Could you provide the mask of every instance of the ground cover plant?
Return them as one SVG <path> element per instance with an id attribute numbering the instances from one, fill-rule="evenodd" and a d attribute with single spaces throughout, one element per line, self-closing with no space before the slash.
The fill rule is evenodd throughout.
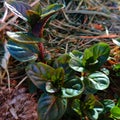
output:
<path id="1" fill-rule="evenodd" d="M 24 84 L 28 83 L 31 85 L 27 85 L 29 92 L 35 93 L 37 94 L 36 101 L 38 101 L 37 108 L 38 118 L 31 116 L 35 119 L 44 120 L 54 120 L 67 119 L 71 120 L 75 118 L 77 120 L 96 120 L 107 119 L 109 120 L 114 119 L 116 120 L 120 118 L 119 97 L 119 89 L 115 82 L 114 83 L 115 87 L 114 88 L 115 93 L 113 96 L 109 93 L 112 96 L 104 97 L 100 95 L 104 95 L 112 91 L 110 88 L 110 83 L 113 82 L 111 79 L 120 77 L 119 72 L 120 69 L 119 64 L 119 50 L 120 42 L 117 34 L 111 34 L 106 26 L 104 27 L 98 23 L 93 25 L 91 31 L 82 30 L 87 28 L 83 25 L 80 30 L 78 30 L 80 22 L 84 25 L 90 18 L 84 15 L 83 14 L 97 15 L 101 15 L 110 19 L 111 19 L 113 14 L 109 13 L 111 11 L 106 11 L 105 13 L 92 11 L 90 12 L 82 10 L 77 12 L 83 13 L 79 19 L 82 21 L 76 21 L 75 23 L 73 19 L 69 20 L 73 14 L 74 14 L 74 18 L 78 17 L 79 13 L 78 14 L 73 10 L 63 11 L 69 3 L 71 6 L 73 2 L 75 4 L 79 3 L 79 6 L 83 4 L 84 6 L 84 1 L 65 1 L 61 3 L 58 1 L 46 1 L 48 5 L 44 7 L 42 2 L 32 7 L 30 5 L 20 1 L 4 1 L 5 10 L 4 14 L 1 20 L 1 24 L 5 22 L 7 16 L 8 10 L 15 14 L 18 18 L 18 24 L 23 24 L 22 27 L 16 25 L 17 29 L 7 30 L 5 38 L 1 43 L 1 48 L 2 53 L 1 60 L 1 67 L 5 70 L 7 77 L 8 83 L 9 93 L 11 89 L 11 80 L 9 74 L 8 68 L 8 64 L 10 59 L 10 54 L 13 58 L 11 59 L 19 61 L 24 66 L 22 70 L 25 75 L 24 79 L 18 84 L 16 88 L 23 84 L 22 81 L 28 80 Z M 93 46 L 92 44 L 81 50 L 78 45 L 78 48 L 68 49 L 68 43 L 64 46 L 66 47 L 60 46 L 65 50 L 64 54 L 61 50 L 56 54 L 54 51 L 58 49 L 54 49 L 49 45 L 49 40 L 54 39 L 56 35 L 60 36 L 56 39 L 57 42 L 61 38 L 67 33 L 65 37 L 64 41 L 62 40 L 57 44 L 60 45 L 65 41 L 72 40 L 74 37 L 70 35 L 75 34 L 76 38 L 79 32 L 84 34 L 87 33 L 88 36 L 80 35 L 82 39 L 89 39 L 93 38 L 91 42 L 97 39 L 106 38 L 112 39 L 111 42 L 116 48 L 112 49 L 109 43 L 105 41 L 96 41 Z M 63 28 L 51 23 L 56 18 L 61 20 L 64 16 L 69 24 L 63 25 Z M 17 114 L 16 109 L 12 107 L 12 111 L 10 108 L 10 112 L 15 119 L 20 118 Z M 63 30 L 61 31 L 54 31 L 54 29 L 49 27 L 51 25 Z M 106 34 L 98 35 L 98 34 L 102 29 L 106 30 Z M 66 30 L 66 27 L 76 30 L 76 34 L 75 32 Z M 116 20 L 118 16 L 113 15 L 113 19 Z M 101 3 L 95 1 L 96 6 Z M 113 8 L 114 6 L 113 2 L 110 4 Z M 61 17 L 57 16 L 57 14 L 61 14 Z M 116 76 L 110 74 L 114 72 Z M 86 5 L 91 3 L 90 1 L 86 4 Z M 109 3 L 105 4 L 109 7 Z M 52 30 L 51 33 L 48 28 Z M 3 82 L 2 77 L 1 78 L 1 82 Z M 97 32 L 94 32 L 96 28 Z M 26 116 L 24 119 L 28 119 Z M 70 15 L 66 15 L 68 14 L 73 13 Z M 59 24 L 62 24 L 57 21 Z M 69 36 L 67 32 L 69 32 Z"/>

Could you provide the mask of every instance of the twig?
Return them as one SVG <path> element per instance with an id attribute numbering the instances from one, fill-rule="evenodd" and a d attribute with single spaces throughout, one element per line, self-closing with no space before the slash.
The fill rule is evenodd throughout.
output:
<path id="1" fill-rule="evenodd" d="M 94 36 L 80 36 L 80 38 L 89 39 L 94 38 L 92 39 L 97 39 L 110 38 L 115 38 L 120 37 L 120 36 L 115 34 L 110 34 L 108 35 L 104 34 L 106 35 Z"/>
<path id="2" fill-rule="evenodd" d="M 95 11 L 81 10 L 76 10 L 78 11 L 74 10 L 66 10 L 65 12 L 69 14 L 74 13 L 78 13 L 92 15 L 99 15 L 109 18 L 113 17 L 110 15 L 112 14 L 106 14 L 102 12 Z"/>
<path id="3" fill-rule="evenodd" d="M 78 10 L 84 1 L 85 0 L 81 0 L 78 5 L 76 9 L 77 10 Z"/>
<path id="4" fill-rule="evenodd" d="M 40 0 L 37 0 L 32 3 L 29 5 L 32 7 L 37 4 Z"/>
<path id="5" fill-rule="evenodd" d="M 67 55 L 68 49 L 68 43 L 66 43 L 65 55 L 66 53 Z"/>
<path id="6" fill-rule="evenodd" d="M 10 90 L 10 77 L 8 69 L 5 70 L 7 74 L 8 86 L 9 92 Z"/>
<path id="7" fill-rule="evenodd" d="M 17 89 L 28 77 L 26 75 L 18 84 L 15 88 Z"/>

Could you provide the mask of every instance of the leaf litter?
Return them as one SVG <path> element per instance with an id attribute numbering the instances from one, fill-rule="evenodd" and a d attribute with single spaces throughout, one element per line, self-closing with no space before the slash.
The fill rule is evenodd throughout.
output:
<path id="1" fill-rule="evenodd" d="M 82 50 L 98 42 L 103 41 L 108 42 L 111 47 L 111 52 L 115 57 L 114 61 L 109 61 L 106 66 L 111 70 L 110 66 L 116 63 L 120 63 L 120 58 L 115 54 L 120 52 L 120 49 L 115 47 L 117 46 L 112 42 L 112 38 L 120 38 L 120 1 L 118 0 L 81 0 L 41 0 L 40 3 L 43 7 L 51 3 L 57 2 L 64 3 L 66 7 L 55 16 L 55 19 L 51 20 L 50 25 L 45 27 L 45 37 L 48 41 L 45 42 L 46 49 L 51 53 L 52 58 L 55 58 L 64 53 L 71 51 L 75 49 Z M 0 70 L 0 81 L 2 81 L 0 85 L 0 120 L 37 120 L 37 102 L 36 97 L 28 92 L 27 87 L 21 87 L 22 85 L 15 90 L 16 82 L 21 81 L 25 77 L 23 69 L 20 68 L 21 65 L 22 64 L 11 58 L 8 64 L 8 70 L 10 74 L 10 78 L 15 80 L 11 80 L 11 90 L 9 91 L 6 84 L 7 77 L 2 67 Z M 16 26 L 20 26 L 19 29 L 25 27 L 20 24 L 19 19 L 12 14 L 10 14 L 6 18 L 4 23 L 0 25 L 0 34 L 1 32 L 0 38 L 3 39 L 6 31 L 11 29 L 15 31 L 18 27 Z M 102 92 L 99 95 L 103 97 L 115 99 L 113 97 L 116 93 L 120 96 L 120 86 L 116 83 L 118 83 L 118 79 L 113 75 L 110 76 L 114 78 L 115 81 L 111 80 L 112 85 L 108 91 L 104 91 L 104 96 Z M 33 1 L 33 0 L 28 0 L 33 5 L 40 1 L 37 0 Z M 1 17 L 4 10 L 0 7 L 1 13 Z M 1 57 L 1 51 L 0 54 Z"/>

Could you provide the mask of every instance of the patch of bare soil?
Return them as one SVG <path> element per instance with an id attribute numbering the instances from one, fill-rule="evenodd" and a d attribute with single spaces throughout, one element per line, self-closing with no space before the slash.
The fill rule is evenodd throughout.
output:
<path id="1" fill-rule="evenodd" d="M 5 87 L 0 87 L 0 120 L 36 120 L 38 119 L 37 112 L 36 107 L 37 109 L 37 103 L 34 97 L 34 96 L 27 92 L 27 89 L 24 87 L 17 89 L 13 89 L 12 87 L 10 91 Z"/>

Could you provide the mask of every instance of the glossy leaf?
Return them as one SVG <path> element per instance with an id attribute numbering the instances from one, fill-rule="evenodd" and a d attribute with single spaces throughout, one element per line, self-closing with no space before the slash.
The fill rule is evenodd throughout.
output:
<path id="1" fill-rule="evenodd" d="M 35 25 L 36 25 L 36 24 L 41 18 L 39 14 L 40 13 L 36 13 L 38 12 L 31 10 L 29 10 L 25 13 L 27 13 L 27 16 L 28 22 L 32 29 Z"/>
<path id="2" fill-rule="evenodd" d="M 55 93 L 59 91 L 59 89 L 54 87 L 52 83 L 50 82 L 46 82 L 45 86 L 45 90 L 49 93 Z"/>
<path id="3" fill-rule="evenodd" d="M 71 68 L 76 71 L 79 72 L 83 72 L 84 71 L 84 67 L 82 66 L 81 62 L 76 60 L 77 59 L 71 59 L 69 63 L 70 68 Z"/>
<path id="4" fill-rule="evenodd" d="M 70 61 L 69 62 L 69 66 L 74 70 L 78 72 L 83 72 L 84 70 L 84 68 L 82 64 L 82 53 L 78 51 L 76 51 L 74 50 L 73 52 L 69 54 L 71 57 Z"/>
<path id="5" fill-rule="evenodd" d="M 75 73 L 76 72 L 69 67 L 70 56 L 68 54 L 64 54 L 60 56 L 59 56 L 54 63 L 53 67 L 56 68 L 62 67 L 64 69 L 65 73 L 66 80 L 68 78 L 74 78 Z M 72 73 L 72 77 L 71 75 Z"/>
<path id="6" fill-rule="evenodd" d="M 82 82 L 79 78 L 73 78 L 75 79 L 66 80 L 63 87 L 62 88 L 62 97 L 67 98 L 74 97 L 79 95 L 83 92 L 84 88 L 84 86 Z"/>
<path id="7" fill-rule="evenodd" d="M 51 14 L 51 15 L 56 12 L 65 7 L 63 6 L 65 5 L 61 4 L 55 3 L 57 4 L 52 4 L 42 10 L 42 13 L 41 18 L 43 18 Z"/>
<path id="8" fill-rule="evenodd" d="M 111 110 L 111 116 L 116 119 L 120 119 L 120 107 L 116 106 L 114 106 Z"/>
<path id="9" fill-rule="evenodd" d="M 115 102 L 113 100 L 109 99 L 106 99 L 102 101 L 102 103 L 104 106 L 104 112 L 108 112 L 115 106 Z"/>
<path id="10" fill-rule="evenodd" d="M 7 32 L 7 34 L 11 40 L 15 41 L 16 42 L 27 44 L 33 44 L 38 43 L 43 41 L 43 39 L 42 38 L 38 38 L 33 35 L 32 33 L 26 32 Z"/>
<path id="11" fill-rule="evenodd" d="M 38 114 L 39 120 L 58 120 L 62 117 L 66 110 L 67 106 L 67 100 L 63 98 L 59 98 L 54 96 L 54 95 L 43 94 L 40 98 L 38 104 Z"/>
<path id="12" fill-rule="evenodd" d="M 43 63 L 39 62 L 40 63 L 31 64 L 27 67 L 26 71 L 28 76 L 37 87 L 41 89 L 41 85 L 42 86 L 46 83 L 51 81 L 51 76 L 54 75 L 55 69 L 54 69 L 51 67 Z"/>
<path id="13" fill-rule="evenodd" d="M 40 62 L 38 63 L 32 64 L 28 66 L 26 70 L 27 72 L 27 74 L 34 84 L 39 88 L 41 88 L 41 87 L 44 83 L 47 92 L 52 93 L 57 92 L 63 84 L 64 80 L 64 72 L 63 68 L 59 68 L 55 69 L 48 65 Z"/>
<path id="14" fill-rule="evenodd" d="M 61 67 L 66 68 L 69 62 L 70 58 L 71 57 L 67 54 L 62 54 L 64 55 L 59 56 L 56 60 L 54 64 L 55 69 L 56 68 Z"/>
<path id="15" fill-rule="evenodd" d="M 89 110 L 88 114 L 91 119 L 94 120 L 98 120 L 99 116 L 99 114 L 103 112 L 104 108 L 102 104 L 98 101 L 96 99 L 94 106 L 94 108 Z"/>
<path id="16" fill-rule="evenodd" d="M 103 90 L 107 88 L 108 88 L 108 87 L 110 83 L 109 79 L 104 73 L 100 72 L 95 72 L 97 73 L 93 73 L 88 76 L 88 85 L 93 88 L 97 90 Z"/>
<path id="17" fill-rule="evenodd" d="M 57 68 L 56 70 L 55 68 L 54 74 L 51 74 L 51 82 L 47 82 L 46 85 L 46 91 L 50 93 L 54 93 L 59 91 L 63 85 L 64 81 L 64 74 L 65 76 L 63 68 Z"/>
<path id="18" fill-rule="evenodd" d="M 55 85 L 57 81 L 58 83 L 58 80 L 63 82 L 65 73 L 64 72 L 63 68 L 61 67 L 54 70 L 56 71 L 54 72 L 53 77 L 51 74 L 52 81 Z"/>
<path id="19" fill-rule="evenodd" d="M 42 10 L 41 3 L 39 1 L 37 4 L 32 7 L 32 10 L 36 12 L 37 14 L 41 15 L 42 14 Z"/>
<path id="20" fill-rule="evenodd" d="M 22 19 L 26 21 L 27 21 L 26 15 L 27 17 L 26 12 L 26 11 L 31 9 L 31 7 L 27 4 L 21 1 L 17 1 L 11 0 L 8 2 L 6 2 L 3 4 L 15 14 Z"/>
<path id="21" fill-rule="evenodd" d="M 64 6 L 60 4 L 53 4 L 51 5 L 50 5 L 44 9 L 42 10 L 42 14 L 40 15 L 40 19 L 38 17 L 38 15 L 36 15 L 33 13 L 31 17 L 31 19 L 32 17 L 31 22 L 33 18 L 32 16 L 36 16 L 37 19 L 39 19 L 39 21 L 36 22 L 36 24 L 29 23 L 31 24 L 33 34 L 38 37 L 38 36 L 42 37 L 43 35 L 43 28 L 46 24 L 46 23 L 51 16 L 58 11 Z M 35 19 L 33 23 L 35 23 L 36 20 Z M 37 14 L 39 14 L 38 12 Z"/>
<path id="22" fill-rule="evenodd" d="M 88 47 L 87 49 L 85 49 L 82 61 L 83 65 L 86 66 L 90 64 L 95 64 L 96 60 L 94 60 L 94 56 L 91 50 L 90 51 Z"/>
<path id="23" fill-rule="evenodd" d="M 113 43 L 120 47 L 120 38 L 116 39 L 112 39 Z"/>
<path id="24" fill-rule="evenodd" d="M 92 109 L 94 110 L 91 110 L 87 113 L 90 119 L 91 118 L 93 120 L 98 120 L 99 114 L 97 111 L 98 110 Z"/>
<path id="25" fill-rule="evenodd" d="M 107 60 L 109 56 L 110 50 L 110 48 L 108 44 L 104 43 L 99 43 L 97 44 L 96 44 L 93 46 L 89 48 L 84 51 L 83 60 L 83 65 L 88 69 L 94 71 L 94 70 L 98 70 Z"/>
<path id="26" fill-rule="evenodd" d="M 82 116 L 82 112 L 83 110 L 81 108 L 81 101 L 78 99 L 74 99 L 72 106 L 72 108 L 78 115 Z"/>
<path id="27" fill-rule="evenodd" d="M 87 95 L 84 100 L 80 101 L 82 100 L 76 99 L 75 99 L 72 105 L 72 109 L 82 117 L 85 117 L 87 114 L 87 117 L 91 120 L 97 120 L 99 116 L 100 113 L 103 112 L 104 107 L 103 106 L 92 94 L 88 95 Z"/>
<path id="28" fill-rule="evenodd" d="M 26 44 L 19 44 L 12 41 L 8 41 L 7 46 L 7 48 L 11 55 L 12 56 L 19 61 L 24 62 L 32 60 L 36 60 L 38 57 L 36 53 L 34 52 L 37 52 L 37 48 L 35 46 L 28 44 L 24 45 Z"/>
<path id="29" fill-rule="evenodd" d="M 83 53 L 77 50 L 73 50 L 73 51 L 69 53 L 69 54 L 71 58 L 75 58 L 79 60 L 80 59 L 82 59 L 83 55 Z"/>

